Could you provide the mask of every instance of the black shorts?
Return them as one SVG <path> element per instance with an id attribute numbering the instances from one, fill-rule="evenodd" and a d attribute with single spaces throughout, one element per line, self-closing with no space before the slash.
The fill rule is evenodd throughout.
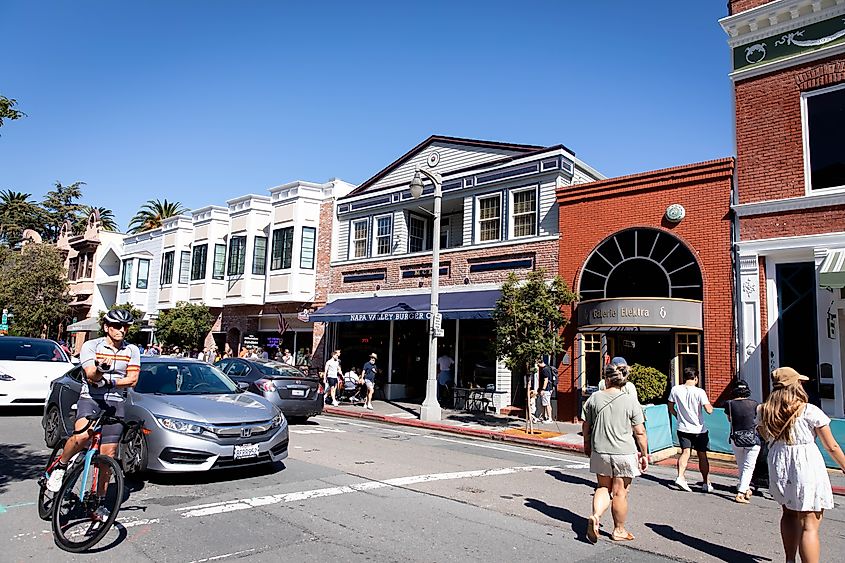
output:
<path id="1" fill-rule="evenodd" d="M 328 386 L 331 387 L 336 387 L 338 383 L 338 378 L 334 377 L 327 377 Z"/>
<path id="2" fill-rule="evenodd" d="M 678 431 L 678 436 L 680 447 L 683 449 L 693 449 L 698 452 L 703 451 L 707 451 L 709 446 L 709 432 L 700 433 L 700 434 L 689 433 Z"/>
<path id="3" fill-rule="evenodd" d="M 98 414 L 104 410 L 112 416 L 123 418 L 125 414 L 125 408 L 124 401 L 105 400 L 101 399 L 82 398 L 80 397 L 77 402 L 77 420 L 81 419 L 93 414 Z M 122 431 L 122 425 L 115 423 L 111 424 L 103 425 L 101 435 L 101 444 L 118 444 Z"/>

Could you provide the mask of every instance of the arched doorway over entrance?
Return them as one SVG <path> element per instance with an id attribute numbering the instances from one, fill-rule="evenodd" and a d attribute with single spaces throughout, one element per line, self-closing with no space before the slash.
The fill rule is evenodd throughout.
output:
<path id="1" fill-rule="evenodd" d="M 668 376 L 671 383 L 676 382 L 679 374 L 685 367 L 694 367 L 701 371 L 701 350 L 703 323 L 703 283 L 701 270 L 695 256 L 686 244 L 670 232 L 654 228 L 632 228 L 616 232 L 600 243 L 587 258 L 579 276 L 578 292 L 582 299 L 577 306 L 580 369 L 583 387 L 597 385 L 606 356 L 623 356 L 631 366 L 636 363 L 657 369 Z"/>

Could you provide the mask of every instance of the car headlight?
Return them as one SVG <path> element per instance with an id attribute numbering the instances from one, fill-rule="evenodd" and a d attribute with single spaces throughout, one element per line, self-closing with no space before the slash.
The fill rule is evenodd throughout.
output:
<path id="1" fill-rule="evenodd" d="M 0 381 L 13 381 L 16 379 L 10 375 L 6 374 L 7 373 L 0 372 Z"/>
<path id="2" fill-rule="evenodd" d="M 281 425 L 284 420 L 284 417 L 281 411 L 277 411 L 277 413 L 272 420 L 272 428 L 277 428 Z"/>
<path id="3" fill-rule="evenodd" d="M 204 428 L 195 422 L 173 418 L 157 417 L 156 418 L 160 425 L 166 429 L 185 434 L 200 434 Z"/>

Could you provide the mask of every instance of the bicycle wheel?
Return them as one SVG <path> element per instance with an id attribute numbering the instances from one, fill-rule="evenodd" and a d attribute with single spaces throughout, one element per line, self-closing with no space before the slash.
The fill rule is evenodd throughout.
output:
<path id="1" fill-rule="evenodd" d="M 82 479 L 85 463 L 78 463 L 68 471 L 63 484 L 53 503 L 52 527 L 55 543 L 63 550 L 76 553 L 84 551 L 98 543 L 107 533 L 116 519 L 124 492 L 124 477 L 119 465 L 114 459 L 101 455 L 94 455 L 84 483 Z M 108 511 L 101 521 L 95 516 L 102 507 Z"/>
<path id="2" fill-rule="evenodd" d="M 43 520 L 50 520 L 52 512 L 53 500 L 56 494 L 46 489 L 46 485 L 48 477 L 47 470 L 52 466 L 54 462 L 62 453 L 64 446 L 64 441 L 61 441 L 53 450 L 47 463 L 44 472 L 38 481 L 40 487 L 37 504 L 39 517 Z"/>

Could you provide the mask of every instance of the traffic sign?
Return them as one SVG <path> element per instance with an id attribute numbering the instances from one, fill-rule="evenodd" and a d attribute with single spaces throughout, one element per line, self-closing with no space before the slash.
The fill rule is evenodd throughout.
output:
<path id="1" fill-rule="evenodd" d="M 440 331 L 442 327 L 442 314 L 438 313 L 437 313 L 434 317 L 432 326 L 435 331 Z"/>
<path id="2" fill-rule="evenodd" d="M 433 334 L 435 338 L 442 338 L 446 335 L 445 334 L 443 329 L 433 329 Z"/>

